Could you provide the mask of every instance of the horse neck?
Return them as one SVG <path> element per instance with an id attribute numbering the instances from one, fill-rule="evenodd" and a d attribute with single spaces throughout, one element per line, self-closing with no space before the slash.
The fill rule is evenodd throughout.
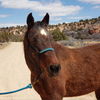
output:
<path id="1" fill-rule="evenodd" d="M 73 50 L 69 48 L 64 46 L 65 45 L 62 45 L 56 42 L 52 42 L 52 45 L 55 50 L 55 52 L 57 56 L 59 59 L 64 59 L 62 58 L 67 59 L 70 55 L 70 54 L 72 51 Z"/>

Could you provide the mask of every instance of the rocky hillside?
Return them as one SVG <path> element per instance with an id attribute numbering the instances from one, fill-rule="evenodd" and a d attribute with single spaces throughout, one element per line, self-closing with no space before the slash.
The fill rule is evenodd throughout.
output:
<path id="1" fill-rule="evenodd" d="M 66 23 L 55 25 L 50 25 L 48 29 L 50 30 L 54 30 L 58 28 L 59 29 L 61 29 L 59 30 L 65 34 L 65 35 L 70 36 L 77 39 L 89 39 L 93 38 L 96 39 L 100 39 L 100 17 L 96 18 L 88 19 L 84 20 L 80 20 L 79 22 Z"/>
<path id="2" fill-rule="evenodd" d="M 55 33 L 55 34 L 53 34 L 57 39 L 60 36 L 65 37 L 63 36 L 71 37 L 77 39 L 100 39 L 100 17 L 96 18 L 88 19 L 84 20 L 80 20 L 79 22 L 66 23 L 55 25 L 49 25 L 48 30 L 52 33 Z M 18 26 L 16 27 L 12 27 L 0 28 L 0 39 L 1 43 L 3 41 L 22 41 L 24 36 L 24 34 L 27 28 L 26 26 Z M 63 39 L 67 39 L 65 38 L 61 38 L 58 40 Z M 56 34 L 56 31 L 58 33 Z M 58 35 L 61 34 L 63 35 Z"/>

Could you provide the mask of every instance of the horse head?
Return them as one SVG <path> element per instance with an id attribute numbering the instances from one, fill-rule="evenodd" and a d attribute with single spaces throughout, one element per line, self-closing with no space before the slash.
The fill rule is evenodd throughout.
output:
<path id="1" fill-rule="evenodd" d="M 61 68 L 58 60 L 56 56 L 56 54 L 54 48 L 53 49 L 52 44 L 49 33 L 47 30 L 47 27 L 49 23 L 49 14 L 47 13 L 44 17 L 42 21 L 40 21 L 34 22 L 34 17 L 33 19 L 32 13 L 30 13 L 27 18 L 27 26 L 28 24 L 27 35 L 28 39 L 30 48 L 31 48 L 32 53 L 31 53 L 34 59 L 36 56 L 38 59 L 38 63 L 42 70 L 43 71 L 47 73 L 49 74 L 47 75 L 51 75 L 54 76 L 58 74 Z"/>

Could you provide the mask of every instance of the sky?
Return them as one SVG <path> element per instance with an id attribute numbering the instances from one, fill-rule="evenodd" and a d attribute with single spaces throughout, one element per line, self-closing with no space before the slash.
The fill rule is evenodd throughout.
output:
<path id="1" fill-rule="evenodd" d="M 50 24 L 66 23 L 75 22 L 76 22 L 82 19 L 86 19 L 95 18 L 100 16 L 100 0 L 0 0 L 0 27 L 12 26 L 21 25 L 26 25 L 26 23 L 27 15 L 32 12 L 32 14 L 34 18 L 35 21 L 41 21 L 47 12 L 49 13 L 50 17 Z"/>

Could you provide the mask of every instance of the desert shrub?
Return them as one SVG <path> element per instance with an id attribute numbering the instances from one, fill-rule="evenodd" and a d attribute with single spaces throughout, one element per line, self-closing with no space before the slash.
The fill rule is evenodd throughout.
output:
<path id="1" fill-rule="evenodd" d="M 66 40 L 67 38 L 67 36 L 62 32 L 61 32 L 59 28 L 56 29 L 49 32 L 52 34 L 54 40 L 57 41 L 62 40 Z"/>
<path id="2" fill-rule="evenodd" d="M 0 33 L 0 42 L 8 42 L 9 40 L 9 34 L 5 33 L 7 32 L 4 32 Z"/>
<path id="3" fill-rule="evenodd" d="M 76 30 L 78 31 L 82 31 L 84 29 L 81 27 Z"/>
<path id="4" fill-rule="evenodd" d="M 23 36 L 11 35 L 9 41 L 12 42 L 19 42 L 23 41 Z"/>
<path id="5" fill-rule="evenodd" d="M 79 21 L 79 22 L 83 22 L 85 20 L 82 19 L 80 20 Z"/>
<path id="6" fill-rule="evenodd" d="M 76 40 L 77 39 L 88 39 L 89 38 L 89 34 L 82 32 L 77 32 Z"/>
<path id="7" fill-rule="evenodd" d="M 0 32 L 0 42 L 19 42 L 23 40 L 23 36 L 13 35 L 15 34 L 9 34 L 6 32 Z"/>

